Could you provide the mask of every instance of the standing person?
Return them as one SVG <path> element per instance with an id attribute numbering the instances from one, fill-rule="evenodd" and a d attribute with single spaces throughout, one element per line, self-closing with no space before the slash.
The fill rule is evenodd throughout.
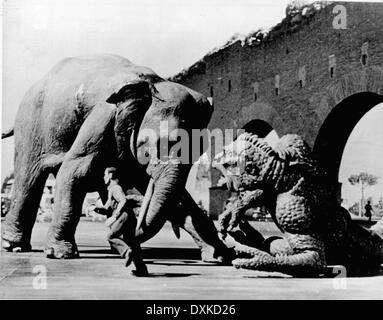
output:
<path id="1" fill-rule="evenodd" d="M 370 201 L 367 201 L 367 204 L 365 206 L 365 216 L 367 217 L 369 222 L 371 222 L 372 215 L 372 211 L 373 211 L 371 204 L 370 206 Z"/>
<path id="2" fill-rule="evenodd" d="M 147 276 L 148 274 L 147 268 L 142 259 L 140 245 L 135 241 L 136 218 L 133 210 L 126 205 L 126 196 L 122 188 L 119 184 L 117 176 L 116 168 L 110 167 L 105 169 L 104 177 L 104 181 L 108 189 L 108 201 L 101 207 L 96 208 L 97 212 L 103 214 L 107 214 L 108 211 L 113 210 L 112 216 L 108 218 L 105 223 L 110 229 L 107 238 L 112 248 L 116 250 L 125 260 L 125 265 L 129 266 L 132 261 L 137 269 L 132 271 L 133 275 L 140 276 Z"/>

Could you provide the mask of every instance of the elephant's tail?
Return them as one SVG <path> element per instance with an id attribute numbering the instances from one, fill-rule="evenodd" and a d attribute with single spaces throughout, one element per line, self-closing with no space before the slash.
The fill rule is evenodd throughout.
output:
<path id="1" fill-rule="evenodd" d="M 2 133 L 2 139 L 4 139 L 10 137 L 14 135 L 14 129 L 13 128 L 9 129 L 9 130 Z"/>

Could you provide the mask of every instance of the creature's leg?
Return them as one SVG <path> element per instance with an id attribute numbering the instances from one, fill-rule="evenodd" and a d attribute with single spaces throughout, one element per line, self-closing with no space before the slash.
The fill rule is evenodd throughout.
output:
<path id="1" fill-rule="evenodd" d="M 274 256 L 281 255 L 290 255 L 294 254 L 294 252 L 287 239 L 277 236 L 273 236 L 266 239 L 265 240 L 263 244 L 266 252 L 267 252 Z"/>
<path id="2" fill-rule="evenodd" d="M 265 239 L 262 234 L 252 227 L 249 222 L 245 219 L 241 219 L 239 222 L 238 228 L 232 231 L 227 232 L 233 238 L 226 236 L 224 240 L 227 245 L 231 247 L 236 246 L 241 244 L 260 249 L 260 250 L 269 251 L 265 245 Z"/>
<path id="3" fill-rule="evenodd" d="M 220 233 L 225 234 L 234 211 L 235 211 L 237 204 L 239 201 L 239 194 L 235 194 L 237 195 L 231 196 L 228 200 L 228 202 L 225 207 L 223 212 L 219 215 L 218 220 L 218 229 Z"/>
<path id="4" fill-rule="evenodd" d="M 6 250 L 15 252 L 22 251 L 27 251 L 31 249 L 30 240 L 33 226 L 35 222 L 38 208 L 41 200 L 41 196 L 48 173 L 42 169 L 39 162 L 32 162 L 16 156 L 15 169 L 15 181 L 13 189 L 11 208 L 2 225 L 2 245 Z"/>
<path id="5" fill-rule="evenodd" d="M 102 175 L 103 168 L 102 164 L 107 160 L 106 153 L 108 145 L 108 137 L 113 138 L 113 120 L 115 110 L 112 106 L 104 105 L 100 105 L 95 107 L 82 126 L 71 148 L 67 153 L 57 175 L 56 184 L 54 214 L 53 220 L 48 231 L 46 250 L 46 255 L 51 258 L 72 258 L 78 256 L 77 248 L 74 237 L 76 228 L 81 214 L 83 200 L 86 193 L 96 182 L 98 176 Z"/>
<path id="6" fill-rule="evenodd" d="M 337 261 L 344 265 L 349 276 L 372 275 L 377 273 L 380 271 L 383 260 L 383 240 L 376 234 L 360 226 L 353 222 L 350 222 L 347 227 L 347 236 L 346 244 L 342 248 L 345 253 L 344 255 L 339 254 Z M 343 261 L 339 259 L 343 256 Z"/>
<path id="7" fill-rule="evenodd" d="M 233 265 L 237 268 L 255 269 L 257 270 L 282 272 L 296 276 L 313 276 L 323 272 L 326 265 L 325 254 L 323 243 L 319 238 L 311 235 L 304 235 L 290 234 L 287 238 L 293 254 L 282 254 L 274 256 L 266 252 L 244 246 L 240 246 L 236 247 L 236 251 L 240 254 L 244 254 L 251 255 L 251 258 L 241 258 L 233 261 Z"/>
<path id="8" fill-rule="evenodd" d="M 279 271 L 297 276 L 308 275 L 317 275 L 324 270 L 326 263 L 325 248 L 323 239 L 319 235 L 315 233 L 315 224 L 318 223 L 311 209 L 310 204 L 313 200 L 307 197 L 311 194 L 306 192 L 307 188 L 302 177 L 295 186 L 290 191 L 278 195 L 277 200 L 275 217 L 279 227 L 287 233 L 287 240 L 293 253 L 273 256 L 265 252 L 256 252 L 251 259 L 236 259 L 232 264 L 238 268 L 246 268 L 270 271 Z"/>

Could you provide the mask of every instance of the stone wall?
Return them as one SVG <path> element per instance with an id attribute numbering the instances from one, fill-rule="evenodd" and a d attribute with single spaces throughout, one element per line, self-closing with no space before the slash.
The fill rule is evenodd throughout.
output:
<path id="1" fill-rule="evenodd" d="M 239 41 L 204 57 L 201 61 L 173 79 L 209 96 L 213 95 L 215 109 L 209 128 L 238 128 L 252 119 L 261 119 L 270 123 L 280 136 L 288 132 L 300 133 L 313 147 L 319 128 L 332 108 L 322 99 L 345 75 L 364 73 L 383 67 L 383 3 L 334 3 L 317 10 L 306 16 L 299 14 L 283 26 L 271 33 L 267 39 L 259 43 L 243 44 Z M 346 29 L 335 29 L 332 24 L 339 14 L 333 12 L 334 7 L 340 4 L 346 9 Z M 361 64 L 362 46 L 367 43 L 367 61 L 365 66 Z M 335 67 L 331 78 L 329 64 L 331 54 L 335 56 Z M 276 94 L 275 77 L 279 76 L 279 95 Z M 382 94 L 382 86 L 375 89 Z"/>
<path id="2" fill-rule="evenodd" d="M 315 150 L 315 143 L 320 129 L 332 110 L 344 99 L 361 92 L 372 92 L 383 96 L 383 3 L 350 3 L 336 2 L 323 5 L 313 4 L 294 15 L 288 16 L 260 40 L 258 34 L 249 35 L 244 41 L 236 41 L 210 53 L 188 69 L 173 77 L 172 80 L 184 84 L 213 98 L 215 110 L 208 129 L 237 129 L 254 119 L 264 120 L 274 128 L 279 136 L 288 133 L 299 133 Z M 340 139 L 339 146 L 331 146 L 339 149 L 336 159 L 326 162 L 340 164 L 339 154 L 342 154 L 346 139 Z M 334 185 L 338 188 L 337 181 L 337 168 L 332 168 Z M 359 119 L 367 112 L 368 108 L 358 115 Z M 343 119 L 347 122 L 347 109 Z"/>

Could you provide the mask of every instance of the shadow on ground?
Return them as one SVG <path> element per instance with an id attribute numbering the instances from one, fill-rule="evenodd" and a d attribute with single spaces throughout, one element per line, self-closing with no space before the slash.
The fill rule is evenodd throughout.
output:
<path id="1" fill-rule="evenodd" d="M 169 278 L 181 278 L 193 276 L 197 276 L 201 274 L 197 273 L 150 273 L 148 277 L 147 275 L 147 278 L 160 278 L 164 277 Z"/>

